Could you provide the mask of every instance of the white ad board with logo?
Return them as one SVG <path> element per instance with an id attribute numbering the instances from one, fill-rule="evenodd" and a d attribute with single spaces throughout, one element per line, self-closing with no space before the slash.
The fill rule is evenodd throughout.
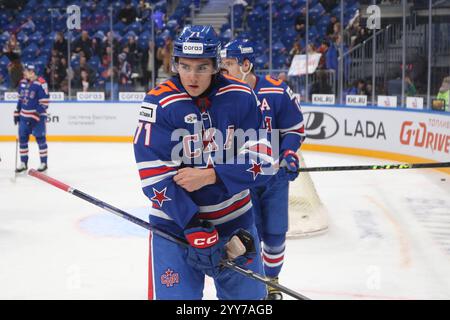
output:
<path id="1" fill-rule="evenodd" d="M 399 109 L 353 108 L 345 108 L 310 106 L 301 106 L 304 115 L 305 131 L 307 135 L 306 144 L 326 145 L 371 150 L 401 154 L 433 160 L 446 162 L 450 161 L 450 112 L 448 115 L 419 112 L 403 111 Z"/>
<path id="2" fill-rule="evenodd" d="M 47 135 L 52 136 L 109 136 L 128 137 L 133 136 L 137 124 L 139 111 L 140 103 L 97 103 L 93 102 L 77 103 L 64 103 L 56 102 L 50 104 L 48 111 L 47 131 Z M 15 103 L 0 103 L 0 136 L 12 136 L 16 134 L 17 128 L 13 122 L 13 112 L 15 109 Z"/>
<path id="3" fill-rule="evenodd" d="M 395 96 L 383 96 L 379 95 L 377 101 L 377 105 L 380 107 L 397 107 L 397 97 Z"/>
<path id="4" fill-rule="evenodd" d="M 334 105 L 335 103 L 335 95 L 331 94 L 313 94 L 312 97 L 312 103 L 318 105 Z"/>
<path id="5" fill-rule="evenodd" d="M 390 108 L 356 108 L 329 106 L 303 105 L 304 123 L 307 136 L 305 144 L 340 147 L 386 152 L 445 162 L 450 161 L 450 114 Z M 141 103 L 122 102 L 118 103 L 100 102 L 86 102 L 80 103 L 55 102 L 50 104 L 47 125 L 48 136 L 59 137 L 81 137 L 79 141 L 84 141 L 82 137 L 112 137 L 131 138 L 135 132 L 141 109 Z M 1 102 L 0 107 L 0 140 L 8 140 L 13 141 L 18 129 L 13 122 L 13 112 L 16 106 L 15 102 Z M 185 123 L 193 123 L 197 120 L 194 114 L 185 114 Z M 154 113 L 143 114 L 154 119 Z"/>
<path id="6" fill-rule="evenodd" d="M 424 101 L 425 100 L 421 97 L 406 97 L 406 107 L 412 109 L 423 109 Z"/>
<path id="7" fill-rule="evenodd" d="M 367 95 L 347 95 L 346 98 L 346 105 L 351 106 L 367 106 Z"/>

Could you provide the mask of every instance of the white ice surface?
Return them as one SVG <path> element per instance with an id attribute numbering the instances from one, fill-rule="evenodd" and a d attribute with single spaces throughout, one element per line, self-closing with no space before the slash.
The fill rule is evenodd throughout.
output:
<path id="1" fill-rule="evenodd" d="M 308 239 L 288 240 L 284 265 L 279 282 L 313 299 L 450 299 L 450 176 L 433 170 L 391 170 L 387 171 L 334 172 L 314 173 L 312 177 L 322 200 L 329 210 L 329 233 Z M 148 247 L 147 231 L 74 196 L 31 177 L 22 176 L 12 183 L 15 143 L 0 143 L 0 285 L 0 299 L 146 299 Z M 97 143 L 49 143 L 49 175 L 93 196 L 146 220 L 148 201 L 141 192 L 131 144 Z M 308 166 L 354 165 L 392 162 L 366 158 L 322 153 L 304 152 Z M 30 167 L 38 167 L 36 143 L 30 143 Z M 213 282 L 207 278 L 205 290 L 205 299 L 215 299 Z"/>

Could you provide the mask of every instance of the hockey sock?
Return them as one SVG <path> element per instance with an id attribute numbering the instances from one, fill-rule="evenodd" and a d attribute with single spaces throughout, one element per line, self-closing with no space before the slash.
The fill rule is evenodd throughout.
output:
<path id="1" fill-rule="evenodd" d="M 47 163 L 47 146 L 46 142 L 45 137 L 39 137 L 41 138 L 36 138 L 38 144 L 40 157 L 41 163 Z"/>
<path id="2" fill-rule="evenodd" d="M 281 270 L 284 261 L 285 241 L 285 235 L 275 235 L 263 234 L 263 254 L 264 268 L 266 276 L 273 278 L 277 277 Z"/>

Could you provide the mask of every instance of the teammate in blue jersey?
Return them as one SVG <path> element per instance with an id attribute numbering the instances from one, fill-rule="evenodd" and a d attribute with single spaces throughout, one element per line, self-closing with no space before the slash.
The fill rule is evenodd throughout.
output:
<path id="1" fill-rule="evenodd" d="M 237 39 L 226 44 L 221 52 L 223 71 L 246 82 L 258 96 L 266 130 L 272 135 L 271 145 L 279 145 L 280 154 L 278 159 L 281 168 L 276 175 L 271 179 L 267 185 L 252 188 L 251 193 L 256 215 L 256 222 L 259 234 L 263 244 L 263 255 L 264 267 L 266 276 L 273 278 L 273 281 L 278 282 L 278 277 L 284 261 L 285 240 L 288 229 L 288 203 L 289 181 L 293 181 L 298 175 L 299 159 L 296 153 L 305 138 L 302 112 L 298 102 L 294 97 L 290 88 L 280 80 L 275 79 L 270 76 L 260 77 L 255 75 L 253 71 L 253 63 L 255 58 L 254 47 L 247 39 Z M 267 300 L 282 300 L 281 291 L 268 287 Z"/>
<path id="2" fill-rule="evenodd" d="M 34 135 L 38 144 L 41 165 L 38 167 L 38 171 L 42 172 L 47 170 L 47 154 L 46 131 L 47 110 L 49 102 L 48 86 L 44 78 L 36 76 L 35 66 L 31 64 L 26 64 L 24 72 L 24 79 L 19 82 L 19 97 L 16 109 L 14 113 L 14 123 L 19 125 L 19 148 L 21 162 L 15 171 L 19 173 L 28 169 L 28 145 L 30 133 Z"/>
<path id="3" fill-rule="evenodd" d="M 141 105 L 138 124 L 134 139 L 134 152 L 144 193 L 151 203 L 150 223 L 171 234 L 187 240 L 189 247 L 183 247 L 150 232 L 149 282 L 148 299 L 202 299 L 205 275 L 213 277 L 218 299 L 263 299 L 266 294 L 265 285 L 228 269 L 223 269 L 219 263 L 224 259 L 231 259 L 249 269 L 262 274 L 263 266 L 260 254 L 260 245 L 255 224 L 249 187 L 263 184 L 270 180 L 273 159 L 268 141 L 253 134 L 261 127 L 262 118 L 257 97 L 245 83 L 219 74 L 220 56 L 220 42 L 212 26 L 187 26 L 175 40 L 171 67 L 176 75 L 149 91 Z"/>

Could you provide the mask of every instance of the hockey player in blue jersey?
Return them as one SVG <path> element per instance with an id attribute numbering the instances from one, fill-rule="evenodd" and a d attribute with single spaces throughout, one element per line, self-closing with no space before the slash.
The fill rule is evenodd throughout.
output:
<path id="1" fill-rule="evenodd" d="M 263 273 L 259 241 L 255 224 L 249 187 L 263 184 L 270 180 L 271 150 L 267 140 L 249 135 L 244 139 L 238 139 L 237 132 L 256 132 L 261 127 L 262 117 L 256 96 L 247 84 L 219 74 L 220 56 L 220 42 L 212 26 L 186 26 L 174 42 L 172 69 L 176 75 L 149 91 L 141 105 L 138 124 L 134 139 L 134 152 L 144 193 L 151 203 L 150 223 L 169 233 L 186 239 L 190 245 L 187 249 L 150 232 L 148 299 L 202 299 L 205 275 L 213 277 L 218 299 L 263 299 L 266 294 L 265 285 L 228 269 L 221 269 L 220 262 L 224 259 L 233 259 L 254 272 Z"/>
<path id="2" fill-rule="evenodd" d="M 285 240 L 288 229 L 288 203 L 289 181 L 293 181 L 298 175 L 299 159 L 296 153 L 305 138 L 302 112 L 298 103 L 289 87 L 280 80 L 275 79 L 270 76 L 260 77 L 256 76 L 253 71 L 253 63 L 255 58 L 254 47 L 247 39 L 236 39 L 225 45 L 221 53 L 223 71 L 248 83 L 257 95 L 261 103 L 260 107 L 263 113 L 265 128 L 272 135 L 272 145 L 278 144 L 280 150 L 279 159 L 280 169 L 276 175 L 264 186 L 252 188 L 251 193 L 256 215 L 255 219 L 260 237 L 263 243 L 263 255 L 264 267 L 266 276 L 273 278 L 273 281 L 278 282 L 278 277 L 284 261 Z M 267 300 L 282 300 L 281 291 L 268 287 Z"/>
<path id="3" fill-rule="evenodd" d="M 24 72 L 24 79 L 20 81 L 19 88 L 19 97 L 16 109 L 14 113 L 14 123 L 19 125 L 19 149 L 21 162 L 15 171 L 19 173 L 28 169 L 28 144 L 30 134 L 33 134 L 38 144 L 41 165 L 38 167 L 38 171 L 42 172 L 47 170 L 47 156 L 46 127 L 47 111 L 49 100 L 48 88 L 45 79 L 36 75 L 35 66 L 31 64 L 26 64 Z"/>

